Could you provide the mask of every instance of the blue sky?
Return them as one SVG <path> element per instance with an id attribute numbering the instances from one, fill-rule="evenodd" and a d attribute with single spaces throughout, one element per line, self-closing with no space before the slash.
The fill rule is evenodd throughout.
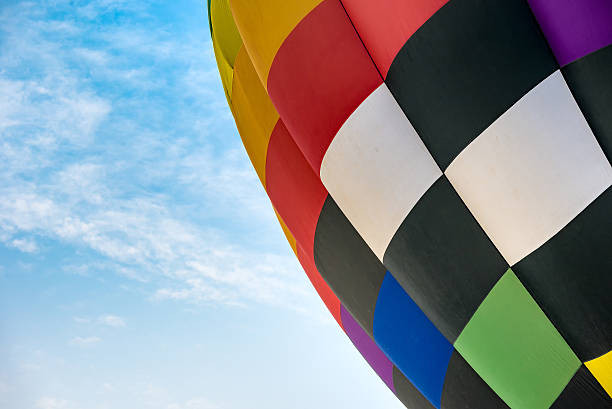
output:
<path id="1" fill-rule="evenodd" d="M 150 1 L 114 0 L 75 1 L 61 0 L 33 2 L 2 0 L 0 10 L 0 407 L 10 409 L 120 409 L 124 408 L 201 409 L 398 408 L 402 407 L 366 364 L 323 307 L 290 250 L 240 142 L 224 98 L 211 49 L 204 0 Z"/>

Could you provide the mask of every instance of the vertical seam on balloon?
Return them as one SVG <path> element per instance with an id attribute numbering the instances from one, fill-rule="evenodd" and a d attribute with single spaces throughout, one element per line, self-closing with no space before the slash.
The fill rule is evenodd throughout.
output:
<path id="1" fill-rule="evenodd" d="M 342 1 L 343 0 L 338 0 L 339 3 L 346 15 L 348 20 L 353 28 L 358 38 L 365 50 L 367 54 L 384 84 L 384 77 L 381 72 L 374 60 L 370 52 L 354 24 Z"/>
<path id="2" fill-rule="evenodd" d="M 584 119 L 589 129 L 592 133 L 599 147 L 602 151 L 608 162 L 612 164 L 612 160 L 607 158 L 609 157 L 604 150 L 601 144 L 599 137 L 595 133 L 594 129 L 592 127 L 590 122 L 587 118 L 585 113 L 581 105 L 576 98 L 574 91 L 568 82 L 563 69 L 565 67 L 561 67 L 559 70 L 561 74 L 563 80 L 570 92 L 572 97 Z"/>
<path id="3" fill-rule="evenodd" d="M 234 60 L 234 64 L 232 67 L 232 76 L 231 87 L 232 87 L 230 96 L 230 100 L 232 104 L 232 112 L 233 110 L 233 96 L 236 79 L 235 61 Z M 236 55 L 237 56 L 244 47 L 244 43 L 242 43 Z M 235 113 L 234 116 L 235 118 Z M 246 145 L 245 148 L 246 150 Z"/>
<path id="4" fill-rule="evenodd" d="M 228 0 L 229 8 L 232 15 L 232 18 L 236 27 L 238 33 L 242 41 L 243 46 L 247 55 L 248 55 L 250 61 L 254 68 L 258 78 L 264 89 L 267 95 L 268 94 L 267 87 L 267 77 L 265 81 L 261 78 L 258 70 L 253 61 L 253 57 L 250 55 L 249 48 L 245 43 L 243 33 L 242 33 L 234 15 L 234 9 L 232 6 L 232 0 Z M 211 0 L 209 1 L 215 1 Z M 211 27 L 212 30 L 212 24 Z M 269 94 L 268 97 L 269 99 Z"/>
<path id="5" fill-rule="evenodd" d="M 553 57 L 555 61 L 559 67 L 560 70 L 561 66 L 561 65 L 557 59 L 557 58 L 544 32 L 540 23 L 531 6 L 531 5 L 528 0 L 524 0 L 524 1 L 529 9 L 532 17 L 535 22 L 539 32 L 546 44 L 549 51 Z"/>
<path id="6" fill-rule="evenodd" d="M 345 7 L 342 0 L 338 0 L 354 30 L 359 40 L 362 44 L 365 50 L 382 80 L 382 85 L 387 86 L 385 82 L 385 76 L 383 76 L 379 68 L 375 62 L 369 50 L 365 44 L 350 16 Z M 425 147 L 428 153 L 433 157 L 433 155 L 427 146 L 424 142 L 422 137 L 419 132 L 414 126 L 412 122 L 397 100 L 393 92 L 390 92 L 397 105 L 399 106 L 402 113 L 406 118 Z M 434 158 L 434 162 L 435 161 L 443 176 L 444 175 L 444 171 Z M 391 241 L 391 239 L 387 245 L 387 249 Z M 386 251 L 386 248 L 384 253 L 383 251 L 383 258 Z M 385 264 L 381 259 L 381 263 Z"/>
<path id="7" fill-rule="evenodd" d="M 385 78 L 382 74 L 379 68 L 375 62 L 370 52 L 358 31 L 343 3 L 342 0 L 338 0 L 357 36 L 378 73 L 382 81 L 382 85 L 387 86 L 385 82 Z M 416 128 L 412 124 L 412 122 L 403 109 L 402 109 L 393 92 L 390 92 L 396 104 L 399 106 L 402 113 L 406 118 L 425 147 L 427 151 L 433 158 L 432 154 L 425 144 L 421 136 Z M 441 176 L 445 173 L 437 162 L 436 163 L 442 174 Z M 386 247 L 383 253 L 383 258 L 386 251 Z M 387 245 L 387 249 L 390 243 L 392 238 Z M 381 259 L 381 262 L 384 266 L 384 263 Z"/>

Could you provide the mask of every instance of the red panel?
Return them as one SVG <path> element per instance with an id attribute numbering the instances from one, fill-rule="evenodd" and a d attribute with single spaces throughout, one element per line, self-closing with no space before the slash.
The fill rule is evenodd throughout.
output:
<path id="1" fill-rule="evenodd" d="M 385 78 L 393 60 L 406 41 L 437 11 L 449 0 L 341 0 L 349 16 L 381 73 Z"/>
<path id="2" fill-rule="evenodd" d="M 343 327 L 341 319 L 341 305 L 340 301 L 319 273 L 315 265 L 312 253 L 307 253 L 298 245 L 297 255 L 298 253 L 298 259 L 315 289 L 341 328 Z"/>
<path id="3" fill-rule="evenodd" d="M 296 27 L 287 38 L 277 53 L 271 68 L 267 84 L 269 94 L 280 115 L 291 134 L 318 176 L 323 156 L 333 138 L 343 123 L 368 95 L 382 83 L 382 79 L 338 0 L 326 0 L 309 13 Z"/>
<path id="4" fill-rule="evenodd" d="M 281 120 L 279 120 L 271 133 L 266 162 L 266 187 L 271 201 L 300 246 L 312 256 L 315 231 L 320 212 L 328 193 L 305 159 Z"/>

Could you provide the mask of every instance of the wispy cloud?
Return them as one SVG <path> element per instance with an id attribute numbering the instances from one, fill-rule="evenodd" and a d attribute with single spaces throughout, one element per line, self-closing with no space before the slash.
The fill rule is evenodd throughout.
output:
<path id="1" fill-rule="evenodd" d="M 34 241 L 30 239 L 14 239 L 6 244 L 10 245 L 12 247 L 16 248 L 23 252 L 28 253 L 36 253 L 38 250 L 38 246 L 35 241 Z"/>
<path id="2" fill-rule="evenodd" d="M 102 339 L 98 337 L 94 336 L 86 337 L 82 337 L 78 336 L 73 338 L 69 341 L 70 346 L 83 347 L 89 347 L 99 343 L 103 340 Z"/>
<path id="3" fill-rule="evenodd" d="M 74 322 L 80 325 L 90 325 L 110 327 L 118 328 L 127 326 L 125 319 L 122 317 L 110 314 L 99 315 L 96 319 L 94 319 L 87 317 L 76 316 L 72 318 Z"/>
<path id="4" fill-rule="evenodd" d="M 215 404 L 204 398 L 195 398 L 189 400 L 183 404 L 173 403 L 167 406 L 167 409 L 221 409 L 221 407 Z"/>
<path id="5" fill-rule="evenodd" d="M 103 315 L 98 318 L 98 322 L 106 326 L 113 327 L 123 327 L 127 326 L 125 321 L 122 317 L 111 315 Z"/>
<path id="6" fill-rule="evenodd" d="M 296 262 L 290 254 L 273 254 L 259 243 L 268 236 L 281 234 L 271 209 L 228 118 L 230 114 L 221 93 L 212 91 L 219 83 L 205 27 L 195 35 L 197 42 L 173 37 L 161 27 L 153 31 L 128 16 L 146 16 L 146 7 L 139 1 L 102 0 L 80 3 L 76 8 L 67 0 L 45 3 L 21 3 L 0 9 L 0 24 L 3 43 L 0 54 L 0 168 L 0 242 L 28 253 L 42 252 L 38 239 L 53 240 L 98 253 L 98 260 L 67 259 L 67 268 L 84 275 L 102 265 L 127 278 L 157 283 L 152 298 L 234 305 L 264 303 L 300 309 L 300 300 L 307 290 Z M 94 21 L 114 12 L 122 12 L 129 24 L 97 26 Z"/>
<path id="7" fill-rule="evenodd" d="M 39 409 L 65 409 L 69 408 L 68 403 L 66 400 L 50 397 L 44 397 L 39 399 L 36 403 L 36 407 Z"/>

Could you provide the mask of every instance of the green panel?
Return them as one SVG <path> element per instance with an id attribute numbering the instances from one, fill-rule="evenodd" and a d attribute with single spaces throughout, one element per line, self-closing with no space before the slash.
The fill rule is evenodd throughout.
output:
<path id="1" fill-rule="evenodd" d="M 579 360 L 510 268 L 493 288 L 457 339 L 455 347 L 477 372 L 504 401 L 513 409 L 548 409 L 568 383 L 581 364 Z"/>

